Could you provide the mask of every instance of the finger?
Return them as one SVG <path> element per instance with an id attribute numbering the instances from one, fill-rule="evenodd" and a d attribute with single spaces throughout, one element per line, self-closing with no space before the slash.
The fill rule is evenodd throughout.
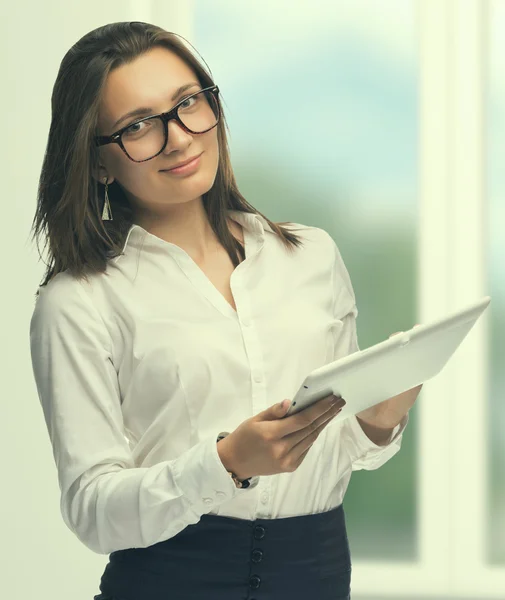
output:
<path id="1" fill-rule="evenodd" d="M 318 402 L 295 414 L 286 419 L 279 420 L 275 425 L 277 430 L 276 433 L 279 438 L 283 438 L 304 430 L 312 425 L 314 427 L 313 423 L 324 421 L 331 416 L 335 414 L 345 406 L 346 402 L 341 396 L 337 402 Z M 304 436 L 303 434 L 300 438 L 301 440 Z"/>
<path id="2" fill-rule="evenodd" d="M 395 335 L 397 335 L 401 333 L 405 333 L 402 331 L 398 332 L 396 332 L 390 335 L 389 338 Z M 421 324 L 417 324 L 413 326 L 415 327 L 413 328 L 421 326 Z"/>

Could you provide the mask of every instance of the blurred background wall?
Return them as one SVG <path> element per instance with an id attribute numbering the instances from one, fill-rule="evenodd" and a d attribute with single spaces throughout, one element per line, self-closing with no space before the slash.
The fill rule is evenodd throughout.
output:
<path id="1" fill-rule="evenodd" d="M 383 340 L 393 333 L 459 308 L 484 295 L 492 296 L 492 303 L 442 377 L 426 384 L 412 413 L 400 453 L 379 470 L 354 472 L 345 502 L 353 564 L 353 598 L 505 598 L 505 342 L 505 226 L 503 157 L 505 153 L 505 1 L 361 0 L 246 2 L 216 0 L 61 3 L 32 1 L 2 4 L 2 105 L 4 140 L 2 151 L 4 225 L 1 239 L 4 276 L 1 295 L 4 335 L 2 359 L 4 421 L 2 445 L 4 473 L 1 500 L 3 570 L 0 595 L 11 600 L 89 600 L 96 592 L 107 557 L 91 554 L 66 528 L 60 516 L 56 471 L 31 372 L 27 329 L 43 267 L 28 236 L 36 205 L 36 190 L 50 122 L 50 96 L 59 65 L 68 48 L 87 32 L 110 21 L 145 20 L 185 36 L 208 63 L 221 92 L 230 129 L 232 161 L 241 191 L 250 203 L 274 221 L 294 221 L 326 229 L 337 242 L 351 275 L 359 307 L 358 334 L 361 349 Z"/>

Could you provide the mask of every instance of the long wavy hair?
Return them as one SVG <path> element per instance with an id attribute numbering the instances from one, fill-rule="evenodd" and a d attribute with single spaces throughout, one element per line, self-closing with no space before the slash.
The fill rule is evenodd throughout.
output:
<path id="1" fill-rule="evenodd" d="M 43 231 L 49 248 L 49 263 L 41 286 L 45 286 L 57 273 L 68 270 L 74 277 L 87 279 L 87 275 L 106 272 L 107 260 L 121 254 L 130 228 L 133 223 L 131 206 L 124 193 L 115 181 L 107 187 L 113 220 L 101 220 L 105 186 L 91 175 L 98 172 L 99 152 L 94 142 L 102 93 L 109 73 L 156 47 L 163 47 L 178 55 L 193 70 L 202 88 L 214 85 L 213 77 L 181 40 L 186 38 L 148 23 L 134 21 L 111 23 L 91 31 L 70 48 L 62 60 L 51 97 L 51 123 L 38 187 L 37 206 L 32 228 L 40 256 L 39 237 Z M 289 251 L 303 244 L 302 238 L 284 228 L 289 222 L 274 223 L 248 203 L 238 189 L 231 163 L 227 135 L 228 129 L 219 93 L 218 98 L 221 114 L 218 125 L 219 161 L 216 178 L 211 189 L 202 196 L 203 205 L 214 232 L 236 266 L 245 258 L 244 247 L 230 232 L 226 218 L 227 209 L 262 215 Z"/>

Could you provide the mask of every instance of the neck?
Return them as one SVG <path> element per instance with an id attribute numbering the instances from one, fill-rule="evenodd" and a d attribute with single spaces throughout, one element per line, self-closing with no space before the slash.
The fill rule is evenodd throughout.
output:
<path id="1" fill-rule="evenodd" d="M 156 236 L 180 247 L 188 253 L 195 261 L 202 261 L 217 251 L 221 246 L 208 220 L 207 215 L 201 197 L 193 201 L 185 202 L 168 207 L 162 214 L 137 210 L 134 214 L 134 222 Z"/>

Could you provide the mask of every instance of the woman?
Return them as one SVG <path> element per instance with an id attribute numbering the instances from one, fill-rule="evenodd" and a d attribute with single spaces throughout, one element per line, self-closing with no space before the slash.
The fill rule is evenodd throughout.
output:
<path id="1" fill-rule="evenodd" d="M 52 122 L 41 176 L 35 235 L 46 229 L 51 261 L 39 290 L 30 328 L 33 370 L 57 466 L 63 519 L 79 540 L 96 553 L 111 554 L 94 600 L 231 599 L 350 599 L 351 562 L 342 501 L 353 470 L 379 468 L 399 450 L 407 418 L 369 438 L 365 422 L 353 417 L 340 422 L 331 421 L 346 401 L 329 397 L 288 418 L 280 400 L 293 397 L 307 372 L 358 349 L 356 326 L 357 309 L 352 284 L 337 246 L 325 230 L 300 224 L 274 224 L 251 206 L 238 191 L 230 160 L 219 88 L 178 35 L 142 22 L 119 22 L 95 29 L 76 43 L 62 60 L 52 98 Z M 295 225 L 304 238 L 288 230 Z"/>

